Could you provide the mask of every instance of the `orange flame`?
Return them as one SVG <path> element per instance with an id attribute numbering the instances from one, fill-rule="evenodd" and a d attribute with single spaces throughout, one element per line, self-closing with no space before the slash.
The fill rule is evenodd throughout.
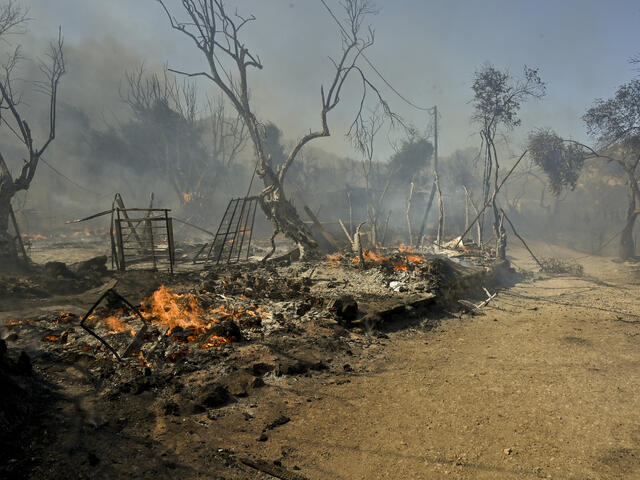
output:
<path id="1" fill-rule="evenodd" d="M 377 263 L 382 263 L 389 260 L 389 257 L 383 256 L 377 253 L 370 249 L 363 250 L 363 259 L 371 261 Z M 354 265 L 359 265 L 360 259 L 357 255 L 352 261 Z"/>
<path id="2" fill-rule="evenodd" d="M 56 323 L 60 324 L 71 323 L 79 319 L 76 315 L 69 312 L 63 312 L 58 315 L 58 316 L 56 320 Z"/>
<path id="3" fill-rule="evenodd" d="M 408 254 L 406 257 L 409 262 L 416 263 L 422 263 L 423 261 L 422 257 L 421 257 L 417 255 Z"/>
<path id="4" fill-rule="evenodd" d="M 107 326 L 111 329 L 109 333 L 113 334 L 117 333 L 128 332 L 132 335 L 130 336 L 135 336 L 135 332 L 132 327 L 128 325 L 125 321 L 117 317 L 112 315 L 104 319 Z"/>
<path id="5" fill-rule="evenodd" d="M 200 348 L 203 349 L 209 349 L 214 347 L 218 347 L 222 345 L 231 343 L 231 339 L 221 336 L 213 335 L 211 336 L 210 336 L 206 343 L 202 344 Z"/>
<path id="6" fill-rule="evenodd" d="M 343 253 L 337 252 L 339 253 L 332 254 L 327 257 L 328 264 L 329 268 L 337 268 L 340 264 L 344 257 Z"/>
<path id="7" fill-rule="evenodd" d="M 45 341 L 56 342 L 60 340 L 60 336 L 56 335 L 48 335 L 44 337 L 44 339 Z"/>
<path id="8" fill-rule="evenodd" d="M 153 317 L 152 319 L 170 328 L 169 333 L 176 327 L 180 327 L 186 329 L 192 329 L 197 333 L 204 333 L 210 323 L 205 323 L 204 318 L 205 312 L 198 304 L 196 297 L 191 294 L 177 294 L 162 284 L 148 299 L 144 301 L 142 311 L 148 316 Z M 214 310 L 210 313 L 217 313 Z"/>
<path id="9" fill-rule="evenodd" d="M 33 241 L 34 240 L 44 240 L 50 237 L 40 234 L 37 233 L 33 234 L 28 234 L 24 233 L 26 234 L 22 234 L 22 237 L 29 240 Z"/>

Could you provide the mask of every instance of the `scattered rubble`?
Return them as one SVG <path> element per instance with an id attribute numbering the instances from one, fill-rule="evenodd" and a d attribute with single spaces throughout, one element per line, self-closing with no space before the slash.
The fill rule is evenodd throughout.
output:
<path id="1" fill-rule="evenodd" d="M 103 283 L 79 296 L 90 308 L 25 315 L 6 321 L 2 333 L 12 350 L 26 349 L 39 371 L 81 365 L 102 412 L 152 412 L 156 418 L 192 418 L 198 422 L 212 422 L 243 399 L 279 388 L 290 378 L 329 375 L 339 384 L 350 381 L 343 376 L 363 373 L 358 357 L 369 355 L 369 348 L 384 341 L 383 330 L 400 325 L 434 325 L 427 312 L 453 305 L 462 297 L 472 298 L 510 273 L 508 267 L 460 250 L 443 253 L 427 249 L 413 250 L 403 246 L 393 249 L 365 250 L 361 253 L 335 254 L 316 262 L 251 262 L 213 266 L 169 274 L 135 271 L 105 274 L 106 256 L 74 264 L 50 263 L 44 268 L 60 282 L 83 280 L 91 276 Z M 259 441 L 269 441 L 269 432 L 290 420 L 284 413 L 266 422 Z M 129 415 L 117 424 L 117 429 L 127 428 Z"/>
<path id="2" fill-rule="evenodd" d="M 563 260 L 558 258 L 548 257 L 540 260 L 542 272 L 556 274 L 565 274 L 577 276 L 584 276 L 584 270 L 583 266 L 575 262 L 568 260 Z"/>

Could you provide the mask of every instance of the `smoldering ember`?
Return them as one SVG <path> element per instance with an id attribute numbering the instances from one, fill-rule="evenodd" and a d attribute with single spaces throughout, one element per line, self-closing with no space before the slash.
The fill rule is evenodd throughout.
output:
<path id="1" fill-rule="evenodd" d="M 636 221 L 640 211 L 640 19 L 636 2 L 552 1 L 438 2 L 163 0 L 91 2 L 79 0 L 0 0 L 0 479 L 152 478 L 209 479 L 623 479 L 640 478 L 640 273 Z"/>

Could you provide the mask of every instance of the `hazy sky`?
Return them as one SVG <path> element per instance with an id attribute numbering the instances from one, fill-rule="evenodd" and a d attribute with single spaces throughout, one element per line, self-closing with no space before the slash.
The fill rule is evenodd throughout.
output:
<path id="1" fill-rule="evenodd" d="M 522 106 L 523 125 L 515 133 L 512 150 L 519 150 L 525 135 L 533 127 L 551 126 L 564 136 L 586 138 L 580 117 L 595 98 L 612 96 L 616 88 L 638 74 L 627 61 L 640 51 L 640 3 L 636 0 L 433 0 L 388 0 L 376 2 L 381 12 L 370 20 L 376 31 L 376 43 L 366 54 L 398 90 L 421 106 L 438 105 L 441 113 L 441 150 L 445 155 L 457 148 L 478 144 L 470 121 L 473 71 L 487 61 L 518 74 L 524 64 L 538 69 L 547 86 L 548 97 Z M 204 70 L 204 59 L 184 37 L 170 28 L 156 0 L 31 0 L 32 33 L 42 39 L 52 35 L 61 24 L 70 50 L 70 65 L 91 61 L 93 75 L 78 75 L 70 67 L 67 89 L 91 112 L 103 112 L 116 97 L 121 68 L 129 67 L 134 61 L 145 60 L 148 65 L 167 64 L 181 70 Z M 337 28 L 319 0 L 239 0 L 234 3 L 240 12 L 256 14 L 257 20 L 246 29 L 246 44 L 261 57 L 265 69 L 250 76 L 257 114 L 280 125 L 289 140 L 319 127 L 319 87 L 331 77 L 331 65 L 326 56 L 339 54 Z M 320 141 L 316 145 L 337 153 L 354 155 L 342 137 L 355 106 L 347 100 L 359 93 L 354 83 L 343 96 L 346 101 L 329 116 L 334 138 Z M 393 94 L 372 74 L 371 79 L 380 86 L 394 110 L 423 130 L 427 126 L 426 114 L 412 109 Z M 381 158 L 390 150 L 381 138 L 379 150 Z M 166 0 L 179 13 L 179 0 Z M 338 0 L 327 0 L 338 13 Z"/>

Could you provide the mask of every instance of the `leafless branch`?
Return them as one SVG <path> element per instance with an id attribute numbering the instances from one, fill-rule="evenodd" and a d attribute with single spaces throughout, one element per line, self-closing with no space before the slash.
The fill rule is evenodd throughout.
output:
<path id="1" fill-rule="evenodd" d="M 35 174 L 38 163 L 41 156 L 56 137 L 56 122 L 58 86 L 61 78 L 65 74 L 64 44 L 61 30 L 59 29 L 57 41 L 51 43 L 46 60 L 40 62 L 39 67 L 44 79 L 36 84 L 37 90 L 46 94 L 49 98 L 49 129 L 47 139 L 40 148 L 35 147 L 31 129 L 19 110 L 20 102 L 20 96 L 14 92 L 12 82 L 12 75 L 20 58 L 20 50 L 18 46 L 2 67 L 3 75 L 0 81 L 0 106 L 9 113 L 1 117 L 2 121 L 13 133 L 17 135 L 27 150 L 28 158 L 22 167 L 20 175 L 13 182 L 12 189 L 16 191 L 28 189 Z"/>

